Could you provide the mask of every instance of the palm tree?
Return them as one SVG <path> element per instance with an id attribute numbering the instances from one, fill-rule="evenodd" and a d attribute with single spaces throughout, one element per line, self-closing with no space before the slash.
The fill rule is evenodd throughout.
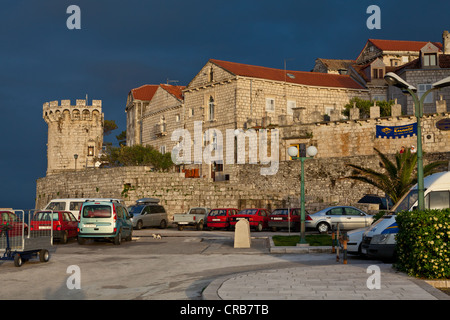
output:
<path id="1" fill-rule="evenodd" d="M 378 172 L 372 169 L 351 164 L 347 164 L 347 166 L 354 168 L 352 175 L 346 178 L 362 181 L 372 185 L 385 192 L 392 200 L 395 204 L 413 185 L 417 184 L 417 153 L 411 153 L 411 149 L 407 149 L 404 153 L 396 153 L 394 162 L 388 159 L 388 157 L 375 148 L 374 149 L 381 160 L 380 165 L 384 170 L 384 172 Z M 440 166 L 447 163 L 446 161 L 435 161 L 424 166 L 423 171 L 425 177 L 437 171 Z"/>

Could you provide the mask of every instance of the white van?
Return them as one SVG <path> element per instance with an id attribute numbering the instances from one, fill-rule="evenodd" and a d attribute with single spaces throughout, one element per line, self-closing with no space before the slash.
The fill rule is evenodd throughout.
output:
<path id="1" fill-rule="evenodd" d="M 395 255 L 395 248 L 396 242 L 395 237 L 398 232 L 398 226 L 395 219 L 398 212 L 405 211 L 411 211 L 417 208 L 417 202 L 418 194 L 417 185 L 414 185 L 406 195 L 402 197 L 392 209 L 392 213 L 381 218 L 367 229 L 363 236 L 361 248 L 361 252 L 370 257 L 382 259 L 392 259 Z M 433 174 L 424 178 L 425 198 L 425 209 L 444 209 L 450 207 L 450 171 Z"/>
<path id="2" fill-rule="evenodd" d="M 84 202 L 88 200 L 97 201 L 109 201 L 114 200 L 120 202 L 122 201 L 118 199 L 104 198 L 66 198 L 62 199 L 54 199 L 49 202 L 42 210 L 65 211 L 70 211 L 74 215 L 77 220 L 79 219 L 79 214 L 81 207 Z"/>

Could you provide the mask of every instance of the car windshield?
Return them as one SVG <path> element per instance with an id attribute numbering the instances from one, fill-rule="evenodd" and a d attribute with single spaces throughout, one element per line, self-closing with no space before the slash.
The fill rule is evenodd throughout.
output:
<path id="1" fill-rule="evenodd" d="M 271 214 L 272 215 L 288 215 L 288 209 L 278 209 L 274 210 Z"/>
<path id="2" fill-rule="evenodd" d="M 254 215 L 256 214 L 258 210 L 256 209 L 243 209 L 245 210 L 241 210 L 238 214 L 239 215 Z"/>
<path id="3" fill-rule="evenodd" d="M 86 205 L 83 207 L 82 216 L 85 218 L 107 218 L 111 217 L 111 206 L 107 205 L 100 205 L 94 204 L 96 205 Z"/>
<path id="4" fill-rule="evenodd" d="M 194 208 L 190 210 L 190 214 L 205 214 L 205 209 L 201 208 Z"/>
<path id="5" fill-rule="evenodd" d="M 226 216 L 226 212 L 228 212 L 224 209 L 217 209 L 215 210 L 211 210 L 209 214 L 209 216 Z"/>
<path id="6" fill-rule="evenodd" d="M 414 203 L 417 201 L 418 197 L 418 190 L 416 189 L 414 189 L 410 191 L 396 207 L 396 208 L 392 210 L 397 213 L 402 211 L 406 211 L 410 210 Z"/>
<path id="7" fill-rule="evenodd" d="M 145 206 L 146 205 L 135 205 L 128 207 L 128 212 L 131 214 L 137 215 L 140 214 Z"/>
<path id="8" fill-rule="evenodd" d="M 50 221 L 52 216 L 52 218 L 53 221 L 58 221 L 58 213 L 56 212 L 52 212 L 44 211 L 42 212 L 36 212 L 34 216 L 33 217 L 33 221 Z"/>

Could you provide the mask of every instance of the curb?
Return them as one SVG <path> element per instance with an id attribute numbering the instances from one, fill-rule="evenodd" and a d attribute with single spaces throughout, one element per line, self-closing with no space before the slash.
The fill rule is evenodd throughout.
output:
<path id="1" fill-rule="evenodd" d="M 330 246 L 275 246 L 272 237 L 268 237 L 269 239 L 269 251 L 270 253 L 279 254 L 299 254 L 320 253 L 332 253 L 332 250 Z"/>

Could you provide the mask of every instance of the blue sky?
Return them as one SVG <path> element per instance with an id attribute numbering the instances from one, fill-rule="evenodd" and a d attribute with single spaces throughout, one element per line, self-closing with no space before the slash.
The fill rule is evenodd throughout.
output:
<path id="1" fill-rule="evenodd" d="M 286 58 L 288 69 L 308 71 L 313 69 L 315 58 L 355 59 L 369 38 L 400 40 L 441 41 L 442 30 L 450 30 L 450 3 L 439 1 L 284 1 L 241 0 L 215 1 L 192 0 L 136 1 L 76 0 L 2 1 L 0 16 L 0 126 L 3 139 L 0 160 L 0 207 L 34 208 L 36 179 L 45 176 L 47 163 L 46 155 L 47 127 L 42 117 L 42 104 L 47 101 L 86 98 L 103 100 L 103 110 L 106 119 L 115 120 L 119 127 L 106 141 L 116 142 L 114 136 L 126 129 L 125 103 L 129 90 L 141 85 L 165 83 L 167 79 L 178 80 L 180 85 L 186 85 L 210 58 L 283 69 Z M 81 10 L 81 30 L 69 30 L 65 24 L 70 15 L 66 13 L 68 5 L 78 5 Z M 370 16 L 366 11 L 371 4 L 378 5 L 381 10 L 381 29 L 369 30 L 365 23 Z"/>

